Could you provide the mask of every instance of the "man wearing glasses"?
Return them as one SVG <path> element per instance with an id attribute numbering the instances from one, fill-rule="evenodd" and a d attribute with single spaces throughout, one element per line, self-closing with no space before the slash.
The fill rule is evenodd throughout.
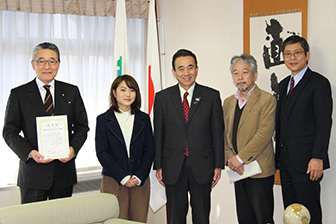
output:
<path id="1" fill-rule="evenodd" d="M 26 203 L 65 197 L 70 197 L 72 194 L 73 186 L 77 181 L 75 165 L 75 158 L 87 137 L 87 132 L 89 131 L 87 115 L 78 87 L 73 85 L 58 81 L 54 79 L 59 69 L 60 63 L 60 55 L 59 50 L 55 44 L 45 42 L 38 45 L 34 48 L 31 64 L 36 73 L 37 78 L 19 87 L 12 89 L 7 103 L 3 133 L 4 139 L 8 145 L 20 159 L 18 178 L 18 184 L 21 194 L 21 203 Z M 69 153 L 68 158 L 57 159 L 45 158 L 38 150 L 36 123 L 36 117 L 53 116 L 55 115 L 67 115 L 69 143 Z"/>
<path id="2" fill-rule="evenodd" d="M 328 149 L 332 120 L 332 100 L 330 84 L 328 80 L 323 76 L 311 70 L 307 65 L 310 57 L 309 46 L 307 42 L 304 38 L 297 36 L 289 36 L 283 43 L 283 52 L 285 64 L 292 73 L 280 82 L 280 93 L 276 115 L 276 164 L 280 171 L 284 208 L 293 203 L 300 203 L 307 207 L 311 215 L 311 224 L 322 223 L 322 212 L 320 202 L 320 182 L 323 176 L 323 170 L 329 168 Z"/>

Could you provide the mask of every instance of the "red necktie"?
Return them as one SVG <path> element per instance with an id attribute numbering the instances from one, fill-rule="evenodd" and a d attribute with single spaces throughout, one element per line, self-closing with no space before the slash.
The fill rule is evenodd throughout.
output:
<path id="1" fill-rule="evenodd" d="M 44 103 L 45 108 L 47 113 L 49 116 L 53 116 L 54 115 L 53 102 L 50 90 L 50 85 L 44 85 L 43 87 L 45 88 L 46 92 Z"/>
<path id="2" fill-rule="evenodd" d="M 290 88 L 288 92 L 287 97 L 288 98 L 292 91 L 294 87 L 294 78 L 292 77 L 291 79 Z"/>
<path id="3" fill-rule="evenodd" d="M 188 122 L 189 108 L 189 104 L 187 99 L 188 93 L 189 92 L 185 92 L 183 100 L 183 107 L 185 118 L 186 123 Z M 187 145 L 186 149 L 185 154 L 187 157 L 189 156 L 188 147 Z"/>

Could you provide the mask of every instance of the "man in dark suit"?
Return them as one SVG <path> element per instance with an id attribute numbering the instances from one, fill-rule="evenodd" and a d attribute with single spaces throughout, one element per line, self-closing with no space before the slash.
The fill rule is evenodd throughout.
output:
<path id="1" fill-rule="evenodd" d="M 210 196 L 211 190 L 218 182 L 221 176 L 221 171 L 224 167 L 224 129 L 223 114 L 219 92 L 213 89 L 194 83 L 198 74 L 198 69 L 196 56 L 192 52 L 188 50 L 181 49 L 174 54 L 172 61 L 172 72 L 178 83 L 177 85 L 170 87 L 156 94 L 154 108 L 154 140 L 156 152 L 154 162 L 154 169 L 157 169 L 156 175 L 161 184 L 166 187 L 166 191 L 168 211 L 169 224 L 181 224 L 186 223 L 186 217 L 188 209 L 188 192 L 190 193 L 192 210 L 192 219 L 194 224 L 198 223 L 203 224 L 209 223 L 210 205 Z"/>
<path id="2" fill-rule="evenodd" d="M 330 83 L 325 77 L 311 70 L 307 65 L 310 57 L 309 46 L 307 42 L 304 38 L 297 36 L 292 36 L 283 41 L 283 53 L 286 66 L 291 71 L 291 75 L 287 77 L 280 82 L 280 94 L 277 108 L 276 119 L 276 164 L 280 171 L 284 208 L 293 203 L 300 203 L 307 207 L 311 215 L 311 224 L 322 223 L 322 214 L 320 202 L 320 181 L 322 180 L 323 170 L 329 168 L 328 149 L 332 120 L 332 101 Z"/>
<path id="3" fill-rule="evenodd" d="M 20 159 L 18 178 L 18 184 L 21 194 L 21 203 L 25 203 L 65 197 L 70 197 L 72 194 L 73 186 L 77 181 L 75 165 L 75 158 L 87 137 L 87 133 L 89 129 L 86 111 L 81 97 L 79 92 L 78 87 L 62 82 L 54 80 L 59 68 L 60 60 L 60 54 L 56 45 L 46 42 L 40 44 L 35 47 L 31 64 L 36 73 L 37 78 L 23 85 L 11 90 L 6 109 L 3 136 L 8 145 Z M 36 118 L 51 115 L 67 115 L 69 143 L 69 153 L 68 158 L 57 159 L 45 158 L 38 150 L 36 122 Z M 48 113 L 45 108 L 44 101 L 50 101 L 44 97 L 50 90 L 51 103 Z M 23 136 L 19 133 L 22 131 Z"/>

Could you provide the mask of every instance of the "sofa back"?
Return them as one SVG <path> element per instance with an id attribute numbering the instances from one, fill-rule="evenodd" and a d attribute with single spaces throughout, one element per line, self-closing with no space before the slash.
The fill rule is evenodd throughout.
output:
<path id="1" fill-rule="evenodd" d="M 5 224 L 10 223 L 21 224 L 19 223 L 30 224 L 37 223 L 41 224 L 45 223 L 49 224 L 60 223 L 64 224 L 67 223 L 99 223 L 109 219 L 118 218 L 119 212 L 119 207 L 117 199 L 114 195 L 105 193 L 104 193 L 81 196 L 51 200 L 7 207 L 5 207 L 0 209 L 0 222 Z"/>

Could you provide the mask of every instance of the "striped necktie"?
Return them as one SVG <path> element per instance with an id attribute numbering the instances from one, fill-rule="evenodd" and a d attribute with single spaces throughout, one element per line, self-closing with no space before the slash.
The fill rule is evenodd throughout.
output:
<path id="1" fill-rule="evenodd" d="M 45 98 L 44 100 L 44 104 L 46 111 L 46 112 L 49 116 L 53 116 L 54 114 L 53 102 L 52 97 L 50 90 L 50 85 L 44 85 L 43 87 L 45 88 L 46 92 Z"/>

